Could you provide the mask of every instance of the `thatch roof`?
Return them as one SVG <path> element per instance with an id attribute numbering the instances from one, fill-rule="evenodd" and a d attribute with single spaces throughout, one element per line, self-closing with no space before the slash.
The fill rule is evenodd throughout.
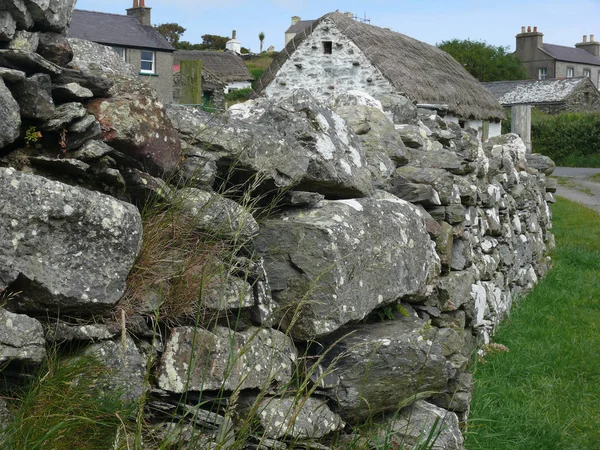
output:
<path id="1" fill-rule="evenodd" d="M 488 91 L 455 60 L 445 52 L 433 46 L 393 31 L 362 23 L 336 11 L 323 16 L 295 36 L 277 56 L 269 68 L 255 84 L 255 90 L 258 95 L 274 80 L 278 71 L 305 39 L 326 19 L 331 20 L 340 31 L 358 47 L 370 61 L 396 89 L 417 103 L 430 104 L 447 104 L 451 112 L 463 118 L 482 119 L 504 119 L 503 108 Z"/>
<path id="2" fill-rule="evenodd" d="M 179 65 L 181 61 L 186 60 L 202 61 L 203 68 L 209 71 L 217 77 L 225 82 L 244 81 L 252 81 L 253 79 L 242 59 L 238 55 L 228 52 L 193 50 L 177 50 L 174 54 L 174 66 Z"/>
<path id="3" fill-rule="evenodd" d="M 587 77 L 574 77 L 572 78 L 564 78 L 540 80 L 505 81 L 497 82 L 481 83 L 485 88 L 489 90 L 500 103 L 506 106 L 517 104 L 533 104 L 556 103 L 565 102 L 570 95 L 577 89 L 587 84 L 592 86 L 591 92 L 598 92 L 593 86 L 592 81 Z"/>

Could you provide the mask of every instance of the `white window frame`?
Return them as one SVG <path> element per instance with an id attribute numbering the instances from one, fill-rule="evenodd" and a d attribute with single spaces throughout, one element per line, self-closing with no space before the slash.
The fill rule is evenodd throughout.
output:
<path id="1" fill-rule="evenodd" d="M 591 78 L 591 69 L 583 69 L 583 76 L 586 77 Z"/>
<path id="2" fill-rule="evenodd" d="M 543 80 L 547 79 L 547 68 L 545 67 L 542 67 L 538 68 L 538 78 L 539 80 Z"/>
<path id="3" fill-rule="evenodd" d="M 123 61 L 126 61 L 126 48 L 117 46 L 113 46 L 111 47 Z"/>
<path id="4" fill-rule="evenodd" d="M 572 67 L 567 67 L 566 72 L 566 76 L 567 78 L 571 78 L 574 77 L 574 68 Z"/>
<path id="5" fill-rule="evenodd" d="M 140 73 L 145 74 L 155 74 L 156 72 L 155 70 L 156 66 L 156 55 L 154 51 L 146 50 L 142 50 L 140 54 Z M 141 65 L 145 62 L 150 62 L 151 64 L 151 69 L 144 69 Z M 152 59 L 143 59 L 144 53 L 148 53 L 152 55 Z"/>

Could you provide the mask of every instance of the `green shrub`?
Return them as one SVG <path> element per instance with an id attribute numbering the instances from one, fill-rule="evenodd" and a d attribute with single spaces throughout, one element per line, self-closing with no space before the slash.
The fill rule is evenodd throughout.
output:
<path id="1" fill-rule="evenodd" d="M 231 102 L 236 102 L 248 100 L 252 92 L 252 88 L 248 87 L 250 88 L 239 89 L 231 91 L 225 95 L 225 97 L 226 101 Z"/>
<path id="2" fill-rule="evenodd" d="M 256 80 L 265 72 L 265 69 L 259 68 L 255 68 L 249 70 L 255 81 Z"/>

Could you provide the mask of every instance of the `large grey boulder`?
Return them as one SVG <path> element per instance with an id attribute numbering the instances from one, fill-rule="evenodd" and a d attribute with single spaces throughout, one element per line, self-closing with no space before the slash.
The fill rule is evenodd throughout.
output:
<path id="1" fill-rule="evenodd" d="M 35 23 L 35 28 L 47 31 L 51 31 L 59 33 L 64 33 L 70 24 L 74 8 L 77 0 L 26 0 L 26 4 L 31 16 Z"/>
<path id="2" fill-rule="evenodd" d="M 41 363 L 46 355 L 44 333 L 41 323 L 35 319 L 22 314 L 15 314 L 0 308 L 0 363 L 11 361 L 17 361 L 25 363 Z"/>
<path id="3" fill-rule="evenodd" d="M 221 389 L 230 390 L 268 387 L 272 381 L 284 385 L 290 382 L 297 356 L 296 350 L 290 338 L 281 332 L 271 329 L 250 328 L 245 331 L 238 332 L 224 327 L 216 326 L 212 332 L 201 328 L 181 327 L 173 329 L 166 343 L 165 350 L 156 374 L 159 387 L 169 392 L 180 393 L 188 391 L 217 390 Z"/>
<path id="4" fill-rule="evenodd" d="M 0 11 L 0 41 L 4 42 L 9 41 L 13 38 L 16 30 L 16 21 L 8 11 Z"/>
<path id="5" fill-rule="evenodd" d="M 102 76 L 121 75 L 135 75 L 135 71 L 132 65 L 127 63 L 113 50 L 110 47 L 98 44 L 85 40 L 74 38 L 68 38 L 68 42 L 72 50 L 73 56 L 69 65 L 74 68 L 78 69 L 86 74 L 94 74 Z"/>
<path id="6" fill-rule="evenodd" d="M 0 0 L 0 10 L 4 11 L 8 11 L 16 22 L 19 29 L 23 29 L 25 30 L 31 28 L 34 23 L 34 21 L 26 5 L 25 0 Z"/>
<path id="7" fill-rule="evenodd" d="M 51 118 L 55 111 L 55 106 L 52 97 L 52 83 L 49 75 L 45 74 L 35 74 L 22 82 L 15 84 L 12 90 L 15 98 L 19 104 L 22 118 L 27 118 L 43 120 L 47 120 Z"/>
<path id="8" fill-rule="evenodd" d="M 339 377 L 339 385 L 330 391 L 337 404 L 336 410 L 345 421 L 352 423 L 358 423 L 386 412 L 395 412 L 403 405 L 413 400 L 416 395 L 427 397 L 443 391 L 447 384 L 449 373 L 442 347 L 430 332 L 430 324 L 416 317 L 397 314 L 393 320 L 375 324 L 361 324 L 352 328 L 344 337 L 342 331 L 322 341 L 323 348 L 327 350 L 322 363 L 326 372 L 333 373 Z"/>
<path id="9" fill-rule="evenodd" d="M 295 209 L 264 221 L 255 242 L 256 250 L 264 259 L 273 298 L 281 309 L 281 324 L 296 339 L 308 339 L 329 334 L 348 322 L 361 319 L 378 307 L 417 293 L 423 289 L 432 274 L 439 270 L 439 261 L 427 232 L 423 214 L 414 206 L 388 193 L 380 191 L 372 198 L 321 202 L 318 209 Z"/>
<path id="10" fill-rule="evenodd" d="M 0 78 L 0 149 L 13 142 L 19 137 L 20 131 L 21 121 L 19 105 L 12 95 L 10 91 L 6 86 L 2 78 Z"/>
<path id="11" fill-rule="evenodd" d="M 10 288 L 13 292 L 21 292 L 14 299 L 16 307 L 31 310 L 49 310 L 63 313 L 77 309 L 85 314 L 109 308 L 119 300 L 124 291 L 126 279 L 140 247 L 142 234 L 140 214 L 135 207 L 99 193 L 49 180 L 39 176 L 22 173 L 10 168 L 0 168 L 0 203 L 4 206 L 0 221 L 0 289 Z"/>

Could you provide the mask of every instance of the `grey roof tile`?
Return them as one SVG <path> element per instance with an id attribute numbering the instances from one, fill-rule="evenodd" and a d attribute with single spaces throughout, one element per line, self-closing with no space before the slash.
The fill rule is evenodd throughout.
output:
<path id="1" fill-rule="evenodd" d="M 576 48 L 551 44 L 543 44 L 543 49 L 553 57 L 561 61 L 593 65 L 600 66 L 600 58 L 595 56 L 588 52 L 580 48 Z"/>
<path id="2" fill-rule="evenodd" d="M 290 26 L 285 32 L 286 33 L 298 33 L 303 31 L 309 26 L 316 21 L 314 20 L 301 20 L 295 24 Z"/>
<path id="3" fill-rule="evenodd" d="M 567 97 L 583 83 L 592 82 L 586 77 L 575 77 L 573 78 L 564 78 L 540 80 L 503 81 L 497 82 L 480 83 L 489 90 L 500 103 L 506 106 L 516 104 L 552 103 L 565 101 Z"/>
<path id="4" fill-rule="evenodd" d="M 208 70 L 222 80 L 227 82 L 240 81 L 252 81 L 253 77 L 249 72 L 247 67 L 239 56 L 229 52 L 198 50 L 177 50 L 174 54 L 174 65 L 180 64 L 181 61 L 186 60 L 202 61 L 203 68 Z"/>

